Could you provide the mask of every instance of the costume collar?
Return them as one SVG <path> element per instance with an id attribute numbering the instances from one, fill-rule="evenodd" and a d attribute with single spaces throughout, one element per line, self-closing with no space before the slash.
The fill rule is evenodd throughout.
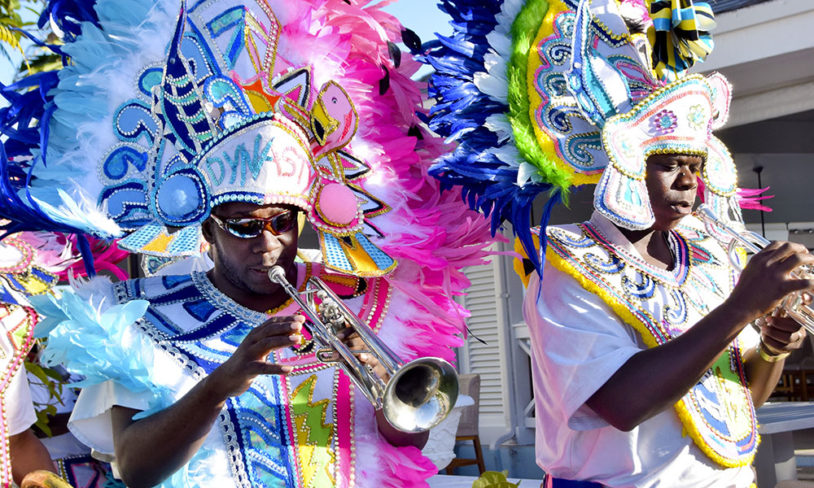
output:
<path id="1" fill-rule="evenodd" d="M 685 238 L 673 229 L 668 234 L 667 242 L 673 256 L 673 262 L 671 268 L 667 270 L 654 266 L 646 261 L 635 247 L 612 221 L 599 212 L 595 210 L 587 224 L 587 230 L 591 232 L 599 243 L 624 259 L 629 264 L 650 275 L 680 287 L 687 278 L 691 264 L 689 246 Z"/>
<path id="2" fill-rule="evenodd" d="M 196 272 L 191 274 L 194 284 L 204 297 L 217 306 L 226 310 L 235 317 L 248 323 L 260 323 L 266 320 L 268 314 L 255 311 L 241 305 L 236 302 L 217 288 L 210 280 L 205 272 Z M 312 263 L 296 263 L 297 278 L 296 279 L 296 288 L 301 289 L 306 279 L 310 277 L 312 272 Z M 279 307 L 274 312 L 287 308 L 291 301 L 287 300 Z"/>
<path id="3" fill-rule="evenodd" d="M 594 210 L 589 220 L 589 224 L 606 238 L 607 242 L 615 248 L 622 250 L 626 253 L 642 258 L 634 246 L 610 220 L 599 212 Z"/>

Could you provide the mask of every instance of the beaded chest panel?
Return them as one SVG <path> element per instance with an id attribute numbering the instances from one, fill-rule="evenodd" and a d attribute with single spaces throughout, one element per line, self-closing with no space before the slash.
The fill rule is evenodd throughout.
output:
<path id="1" fill-rule="evenodd" d="M 273 352 L 273 361 L 294 365 L 294 370 L 286 376 L 259 376 L 245 394 L 229 399 L 217 422 L 227 452 L 232 478 L 238 487 L 273 487 L 282 486 L 313 487 L 354 486 L 356 476 L 354 434 L 357 407 L 354 386 L 348 377 L 336 368 L 318 361 L 314 349 L 296 350 L 291 348 Z M 197 378 L 202 378 L 228 359 L 251 329 L 265 321 L 268 315 L 248 310 L 233 302 L 215 288 L 201 272 L 188 276 L 169 276 L 127 281 L 117 285 L 118 301 L 147 297 L 151 304 L 144 319 L 138 324 L 158 347 L 175 358 L 178 366 Z M 330 274 L 323 279 L 340 295 L 361 306 L 360 316 L 376 330 L 387 310 L 390 294 L 387 282 L 380 279 L 365 281 Z M 296 305 L 284 304 L 275 314 L 290 315 L 296 312 Z M 312 268 L 308 266 L 301 268 L 309 276 Z"/>

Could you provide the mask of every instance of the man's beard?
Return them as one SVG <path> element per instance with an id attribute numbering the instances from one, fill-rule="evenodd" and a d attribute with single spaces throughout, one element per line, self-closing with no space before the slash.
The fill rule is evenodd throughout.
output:
<path id="1" fill-rule="evenodd" d="M 267 295 L 272 293 L 274 287 L 272 282 L 269 280 L 265 285 L 254 285 L 241 278 L 242 274 L 235 269 L 232 265 L 233 264 L 223 261 L 221 262 L 224 271 L 223 275 L 229 282 L 232 286 L 244 292 L 256 295 Z"/>

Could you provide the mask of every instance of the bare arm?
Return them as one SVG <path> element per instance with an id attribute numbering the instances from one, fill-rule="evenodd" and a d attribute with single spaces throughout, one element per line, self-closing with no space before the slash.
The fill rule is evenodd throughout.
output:
<path id="1" fill-rule="evenodd" d="M 633 356 L 601 387 L 585 403 L 605 420 L 618 429 L 628 431 L 677 402 L 701 377 L 712 365 L 749 320 L 738 308 L 724 304 L 713 311 L 684 334 L 660 346 L 642 351 Z"/>
<path id="2" fill-rule="evenodd" d="M 119 465 L 122 478 L 127 485 L 134 488 L 153 486 L 165 479 L 189 461 L 201 445 L 225 403 L 225 398 L 212 392 L 212 388 L 206 385 L 207 377 L 186 395 L 170 407 L 146 418 L 136 421 L 131 420 L 138 410 L 117 406 L 112 408 L 112 419 L 116 459 Z"/>
<path id="3" fill-rule="evenodd" d="M 229 397 L 239 395 L 248 390 L 255 377 L 262 374 L 286 374 L 291 368 L 267 362 L 265 358 L 274 349 L 289 346 L 299 341 L 299 334 L 303 321 L 303 317 L 274 317 L 250 332 L 230 358 L 170 407 L 146 418 L 135 421 L 131 418 L 138 411 L 122 407 L 114 407 L 112 414 L 115 453 L 123 481 L 131 488 L 148 487 L 158 484 L 186 464 L 200 447 Z"/>
<path id="4" fill-rule="evenodd" d="M 47 470 L 55 473 L 56 469 L 51 459 L 50 454 L 31 429 L 28 429 L 23 432 L 9 437 L 9 443 L 11 458 L 12 475 L 16 484 L 20 485 L 24 477 L 29 473 L 38 470 Z"/>
<path id="5" fill-rule="evenodd" d="M 760 407 L 768 399 L 778 382 L 782 372 L 785 361 L 781 360 L 777 362 L 767 362 L 760 357 L 756 350 L 752 350 L 745 356 L 746 372 L 749 383 L 749 387 L 755 408 Z"/>
<path id="6" fill-rule="evenodd" d="M 800 265 L 814 263 L 814 258 L 804 247 L 788 243 L 773 243 L 763 251 L 754 256 L 742 274 L 736 288 L 728 299 L 682 335 L 662 345 L 635 354 L 585 403 L 600 416 L 619 430 L 629 430 L 675 403 L 700 379 L 746 324 L 773 310 L 784 296 L 793 291 L 814 288 L 814 281 L 789 278 L 790 271 Z M 771 374 L 756 377 L 753 387 L 759 382 L 771 382 Z M 774 387 L 770 384 L 762 387 L 759 394 L 768 396 L 764 389 Z"/>

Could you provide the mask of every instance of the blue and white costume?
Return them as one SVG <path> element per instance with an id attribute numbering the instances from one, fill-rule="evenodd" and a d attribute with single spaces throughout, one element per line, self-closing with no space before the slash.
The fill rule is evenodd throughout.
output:
<path id="1" fill-rule="evenodd" d="M 49 335 L 48 359 L 85 376 L 83 388 L 71 419 L 71 432 L 99 452 L 113 455 L 110 409 L 114 404 L 143 411 L 139 418 L 171 405 L 228 358 L 251 329 L 268 319 L 269 315 L 246 309 L 225 296 L 210 283 L 205 273 L 195 272 L 190 275 L 153 277 L 112 284 L 101 279 L 39 307 L 50 318 L 42 325 L 46 330 L 59 322 Z M 307 347 L 274 352 L 274 361 L 295 366 L 287 376 L 259 376 L 246 394 L 230 398 L 203 445 L 188 464 L 161 485 L 166 487 L 197 486 L 315 486 L 370 486 L 394 475 L 387 465 L 408 460 L 379 436 L 372 406 L 343 372 L 319 361 Z M 386 313 L 391 305 L 391 290 L 386 281 L 325 274 L 314 264 L 298 266 L 298 286 L 316 272 L 384 339 L 400 324 Z M 296 304 L 288 303 L 274 313 L 290 316 L 297 310 Z M 406 456 L 418 453 L 416 448 L 406 448 Z"/>

